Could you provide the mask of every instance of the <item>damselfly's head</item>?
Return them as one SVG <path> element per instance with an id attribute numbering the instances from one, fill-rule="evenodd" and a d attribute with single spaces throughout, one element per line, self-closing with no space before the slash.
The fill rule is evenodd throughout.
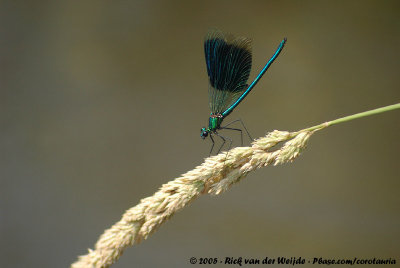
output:
<path id="1" fill-rule="evenodd" d="M 204 127 L 201 129 L 201 138 L 204 139 L 208 136 L 209 131 Z"/>

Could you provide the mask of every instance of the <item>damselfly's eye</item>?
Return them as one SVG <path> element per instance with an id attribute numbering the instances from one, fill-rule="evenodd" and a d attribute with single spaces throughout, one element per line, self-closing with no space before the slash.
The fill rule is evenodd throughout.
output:
<path id="1" fill-rule="evenodd" d="M 203 129 L 203 132 L 201 134 L 201 138 L 205 139 L 208 135 L 208 132 L 207 131 Z"/>

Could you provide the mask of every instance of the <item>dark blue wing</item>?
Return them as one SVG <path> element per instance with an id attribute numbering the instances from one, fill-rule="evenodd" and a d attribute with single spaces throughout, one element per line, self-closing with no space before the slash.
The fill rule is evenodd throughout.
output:
<path id="1" fill-rule="evenodd" d="M 216 30 L 209 32 L 205 39 L 204 46 L 208 77 L 209 77 L 209 99 L 210 109 L 213 114 L 221 114 L 233 103 L 234 103 L 247 88 L 247 82 L 251 69 L 252 62 L 251 43 L 250 39 L 243 37 L 234 37 Z"/>

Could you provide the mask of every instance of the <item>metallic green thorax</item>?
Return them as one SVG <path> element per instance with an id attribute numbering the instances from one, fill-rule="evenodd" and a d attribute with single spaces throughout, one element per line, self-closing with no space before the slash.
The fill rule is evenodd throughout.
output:
<path id="1" fill-rule="evenodd" d="M 210 119 L 209 117 L 209 122 L 208 131 L 213 132 L 220 128 L 220 126 L 223 120 L 223 116 L 218 114 L 217 115 L 211 114 Z"/>

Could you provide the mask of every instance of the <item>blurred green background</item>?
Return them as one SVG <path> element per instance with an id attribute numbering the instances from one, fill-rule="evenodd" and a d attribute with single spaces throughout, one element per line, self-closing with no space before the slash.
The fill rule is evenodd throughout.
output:
<path id="1" fill-rule="evenodd" d="M 284 51 L 250 95 L 229 117 L 226 122 L 241 117 L 254 137 L 259 137 L 274 129 L 294 131 L 343 116 L 399 102 L 400 31 L 400 1 L 0 1 L 0 149 L 1 153 L 0 182 L 0 257 L 3 267 L 66 267 L 93 246 L 99 235 L 117 221 L 125 211 L 156 191 L 161 185 L 200 164 L 209 152 L 211 143 L 200 139 L 200 129 L 208 120 L 208 88 L 202 41 L 209 27 L 253 38 L 253 78 L 273 53 L 283 37 L 289 38 Z M 127 250 L 114 267 L 191 267 L 189 257 L 267 257 L 290 256 L 338 258 L 395 258 L 400 262 L 400 176 L 399 153 L 400 111 L 394 111 L 335 126 L 313 135 L 304 154 L 292 164 L 258 170 L 223 195 L 201 197 L 173 217 L 146 241 Z M 237 146 L 241 139 L 233 134 Z"/>

